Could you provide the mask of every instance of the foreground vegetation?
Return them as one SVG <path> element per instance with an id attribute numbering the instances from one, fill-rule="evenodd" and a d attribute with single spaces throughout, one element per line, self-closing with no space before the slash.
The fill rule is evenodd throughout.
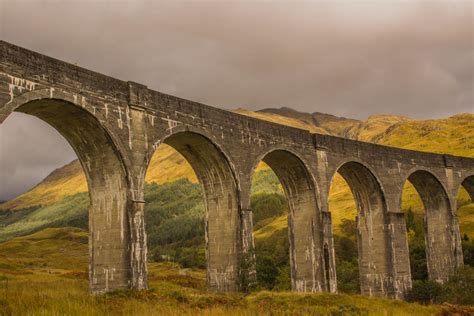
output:
<path id="1" fill-rule="evenodd" d="M 32 235 L 16 238 L 4 243 L 0 244 L 0 315 L 125 315 L 129 314 L 140 315 L 224 315 L 309 315 L 434 315 L 460 308 L 447 305 L 437 306 L 424 306 L 417 304 L 380 299 L 375 299 L 354 295 L 304 294 L 262 291 L 246 294 L 219 294 L 206 292 L 205 273 L 203 269 L 184 269 L 175 263 L 149 263 L 150 289 L 145 291 L 119 291 L 100 296 L 93 296 L 88 294 L 87 267 L 87 232 L 76 228 L 50 228 Z"/>

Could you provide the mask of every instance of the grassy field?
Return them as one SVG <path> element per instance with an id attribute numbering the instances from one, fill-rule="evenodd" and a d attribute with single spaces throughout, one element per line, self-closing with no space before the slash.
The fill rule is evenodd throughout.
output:
<path id="1" fill-rule="evenodd" d="M 430 315 L 439 314 L 447 307 L 439 306 L 422 306 L 417 304 L 351 295 L 311 294 L 300 294 L 288 292 L 256 292 L 248 294 L 217 294 L 206 291 L 204 270 L 194 269 L 182 269 L 175 263 L 149 263 L 150 279 L 150 289 L 145 291 L 119 291 L 107 295 L 95 296 L 88 294 L 87 267 L 87 233 L 77 228 L 50 228 L 34 234 L 13 239 L 0 245 L 0 315 L 193 315 L 390 315 Z"/>

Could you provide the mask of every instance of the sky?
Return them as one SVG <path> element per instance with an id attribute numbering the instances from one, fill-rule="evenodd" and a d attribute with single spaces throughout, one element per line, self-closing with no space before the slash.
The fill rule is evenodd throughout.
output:
<path id="1" fill-rule="evenodd" d="M 320 112 L 360 119 L 376 114 L 404 115 L 419 119 L 440 118 L 463 112 L 474 112 L 474 52 L 473 1 L 415 1 L 388 0 L 366 1 L 347 0 L 319 1 L 39 1 L 0 0 L 0 38 L 11 43 L 124 80 L 136 81 L 156 90 L 226 109 L 242 107 L 253 110 L 284 106 L 307 112 Z M 10 198 L 32 187 L 53 170 L 75 158 L 75 154 L 64 139 L 43 122 L 16 112 L 0 126 L 0 200 Z"/>

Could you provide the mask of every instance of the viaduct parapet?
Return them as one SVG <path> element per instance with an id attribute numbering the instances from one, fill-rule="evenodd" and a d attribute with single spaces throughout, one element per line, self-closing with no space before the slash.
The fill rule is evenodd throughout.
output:
<path id="1" fill-rule="evenodd" d="M 324 135 L 260 120 L 158 92 L 138 83 L 122 81 L 91 71 L 0 41 L 0 124 L 14 111 L 33 115 L 47 122 L 66 138 L 76 152 L 86 175 L 90 195 L 89 222 L 89 278 L 91 292 L 101 293 L 121 288 L 147 288 L 147 254 L 144 209 L 144 177 L 152 155 L 162 143 L 170 145 L 186 158 L 193 168 L 203 188 L 206 208 L 206 247 L 208 288 L 215 291 L 243 291 L 255 277 L 250 199 L 252 175 L 260 161 L 267 163 L 279 178 L 289 203 L 289 234 L 292 288 L 302 292 L 337 291 L 334 246 L 328 197 L 331 181 L 338 171 L 350 185 L 358 210 L 357 221 L 359 264 L 362 295 L 402 298 L 411 287 L 411 278 L 405 216 L 401 209 L 402 188 L 407 180 L 414 185 L 421 197 L 425 210 L 425 235 L 429 277 L 442 283 L 463 261 L 458 220 L 456 214 L 456 195 L 462 185 L 474 199 L 474 159 L 404 150 Z"/>

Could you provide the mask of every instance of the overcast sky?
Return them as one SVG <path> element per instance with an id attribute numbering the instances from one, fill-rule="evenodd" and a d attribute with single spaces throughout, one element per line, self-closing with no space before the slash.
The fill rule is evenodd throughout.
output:
<path id="1" fill-rule="evenodd" d="M 421 118 L 440 118 L 463 112 L 474 112 L 474 79 L 473 1 L 311 1 L 233 1 L 167 1 L 24 1 L 0 0 L 0 39 L 122 79 L 143 83 L 153 89 L 224 108 L 244 107 L 250 109 L 286 106 L 309 112 L 317 111 L 361 119 L 373 114 L 395 114 Z M 53 130 L 38 120 L 15 114 L 0 126 L 0 199 L 10 198 L 34 185 L 53 169 L 70 161 L 75 155 L 64 140 Z"/>

